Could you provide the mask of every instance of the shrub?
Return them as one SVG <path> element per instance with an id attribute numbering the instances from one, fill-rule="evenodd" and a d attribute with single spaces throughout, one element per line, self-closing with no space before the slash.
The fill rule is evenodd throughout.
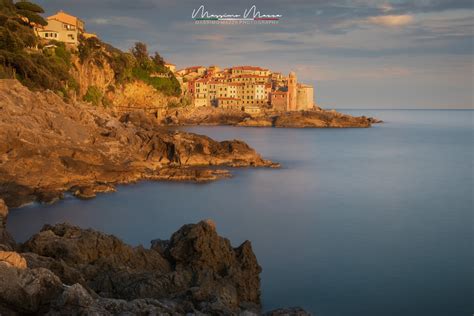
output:
<path id="1" fill-rule="evenodd" d="M 15 11 L 16 8 L 15 7 L 12 0 L 0 0 L 0 12 L 2 12 L 10 14 Z"/>
<path id="2" fill-rule="evenodd" d="M 94 86 L 90 86 L 87 91 L 83 98 L 84 101 L 90 102 L 94 105 L 96 106 L 100 105 L 103 97 L 103 93 L 102 92 L 98 87 Z"/>
<path id="3" fill-rule="evenodd" d="M 133 70 L 133 74 L 134 78 L 142 81 L 152 86 L 157 90 L 162 92 L 166 95 L 173 96 L 179 96 L 181 93 L 180 84 L 174 76 L 170 78 L 151 77 L 149 72 L 145 69 L 136 66 Z"/>
<path id="4" fill-rule="evenodd" d="M 64 43 L 60 43 L 55 49 L 55 56 L 56 56 L 63 61 L 66 65 L 70 66 L 71 64 L 71 54 L 67 49 Z"/>
<path id="5" fill-rule="evenodd" d="M 133 76 L 132 71 L 135 65 L 135 60 L 132 55 L 120 52 L 116 52 L 106 57 L 108 62 L 113 70 L 115 79 L 118 83 L 122 83 L 131 80 Z"/>
<path id="6" fill-rule="evenodd" d="M 8 22 L 6 21 L 9 21 L 9 16 L 5 15 L 0 13 L 0 26 L 6 26 L 4 25 Z M 1 3 L 0 5 L 1 7 Z"/>
<path id="7" fill-rule="evenodd" d="M 11 31 L 4 27 L 0 27 L 0 49 L 12 52 L 14 52 L 22 50 L 25 46 L 21 39 L 14 35 Z"/>
<path id="8" fill-rule="evenodd" d="M 139 62 L 141 62 L 145 60 L 149 60 L 149 56 L 146 43 L 141 42 L 136 42 L 134 47 L 131 50 L 131 51 L 133 55 L 137 60 Z"/>

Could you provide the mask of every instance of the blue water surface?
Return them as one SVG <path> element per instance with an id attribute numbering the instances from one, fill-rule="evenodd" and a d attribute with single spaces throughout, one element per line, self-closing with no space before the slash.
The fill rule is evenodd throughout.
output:
<path id="1" fill-rule="evenodd" d="M 211 218 L 217 223 L 218 232 L 237 246 L 246 239 L 250 239 L 262 268 L 262 297 L 265 310 L 282 306 L 301 306 L 319 316 L 354 315 L 368 315 L 461 316 L 474 314 L 473 177 L 473 111 L 419 110 L 352 110 L 347 113 L 380 117 L 386 122 L 369 129 L 291 129 L 212 127 L 193 127 L 186 130 L 219 139 L 243 139 L 266 157 L 282 164 L 282 169 L 239 169 L 233 171 L 233 178 L 205 184 L 149 182 L 119 187 L 119 192 L 101 195 L 95 199 L 87 201 L 68 198 L 51 206 L 33 205 L 11 211 L 8 225 L 15 238 L 23 242 L 47 223 L 69 222 L 84 227 L 92 227 L 118 236 L 128 243 L 148 245 L 153 238 L 167 238 L 183 224 Z"/>

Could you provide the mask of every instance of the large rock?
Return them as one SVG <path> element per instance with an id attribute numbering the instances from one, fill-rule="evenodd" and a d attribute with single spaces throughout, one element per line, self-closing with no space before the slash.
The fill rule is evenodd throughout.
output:
<path id="1" fill-rule="evenodd" d="M 260 304 L 260 281 L 259 276 L 261 269 L 252 250 L 250 242 L 245 242 L 237 248 L 233 248 L 228 240 L 219 236 L 216 231 L 213 223 L 203 221 L 197 224 L 185 225 L 171 237 L 167 253 L 177 272 L 192 277 L 188 284 L 192 289 L 191 294 L 193 301 L 198 303 L 215 302 L 213 306 L 205 306 L 210 309 L 224 312 L 228 309 L 234 310 L 239 308 L 252 306 L 257 309 Z"/>
<path id="2" fill-rule="evenodd" d="M 8 315 L 14 313 L 31 314 L 35 314 L 43 312 L 49 309 L 49 305 L 62 293 L 63 286 L 60 279 L 50 271 L 42 268 L 36 269 L 19 269 L 7 263 L 0 261 L 0 314 Z"/>
<path id="3" fill-rule="evenodd" d="M 0 251 L 3 250 L 10 250 L 14 248 L 15 243 L 11 235 L 7 232 L 6 228 L 6 224 L 8 216 L 9 211 L 6 205 L 2 199 L 0 199 Z"/>
<path id="4" fill-rule="evenodd" d="M 173 235 L 169 241 L 154 241 L 151 249 L 128 246 L 115 237 L 88 229 L 84 230 L 67 224 L 47 225 L 37 234 L 22 245 L 23 255 L 30 269 L 44 268 L 53 272 L 67 285 L 80 284 L 85 291 L 96 294 L 103 298 L 122 299 L 128 302 L 141 299 L 170 300 L 178 302 L 182 312 L 192 312 L 196 310 L 207 313 L 222 314 L 232 314 L 244 310 L 258 312 L 260 308 L 260 267 L 248 241 L 234 249 L 228 240 L 219 236 L 212 221 L 203 221 L 197 224 L 185 225 Z M 83 297 L 80 289 L 76 288 L 79 298 Z M 64 294 L 69 302 L 69 294 Z M 156 307 L 154 302 L 152 308 Z"/>
<path id="5" fill-rule="evenodd" d="M 209 220 L 184 226 L 171 236 L 170 240 L 153 240 L 151 249 L 126 245 L 116 237 L 88 229 L 83 229 L 66 224 L 48 225 L 19 248 L 23 253 L 0 251 L 0 314 L 10 315 L 21 314 L 74 315 L 179 315 L 189 314 L 200 315 L 259 315 L 261 306 L 260 297 L 260 267 L 248 241 L 234 249 L 228 240 L 218 235 L 214 222 Z M 270 315 L 306 315 L 303 310 L 296 308 L 273 311 Z"/>
<path id="6" fill-rule="evenodd" d="M 25 269 L 27 268 L 27 264 L 25 259 L 20 255 L 16 252 L 8 251 L 0 251 L 0 262 L 5 263 L 13 267 L 20 269 Z"/>

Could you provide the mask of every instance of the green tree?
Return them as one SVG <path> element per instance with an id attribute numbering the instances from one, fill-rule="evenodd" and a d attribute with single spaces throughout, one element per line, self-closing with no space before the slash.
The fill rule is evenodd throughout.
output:
<path id="1" fill-rule="evenodd" d="M 154 65 L 160 66 L 164 66 L 165 63 L 164 60 L 161 55 L 157 52 L 155 52 L 154 56 L 152 57 L 152 61 L 156 64 Z"/>
<path id="2" fill-rule="evenodd" d="M 36 13 L 28 10 L 18 10 L 18 14 L 28 19 L 29 23 L 30 24 L 35 23 L 40 25 L 45 26 L 48 24 L 46 20 L 42 17 Z"/>
<path id="3" fill-rule="evenodd" d="M 44 12 L 43 8 L 38 5 L 37 4 L 26 1 L 22 1 L 15 3 L 15 7 L 19 10 L 24 10 L 36 13 L 44 13 Z"/>
<path id="4" fill-rule="evenodd" d="M 149 59 L 149 56 L 147 46 L 145 43 L 141 42 L 136 42 L 134 47 L 133 47 L 131 51 L 133 55 L 137 60 L 137 61 L 142 62 Z"/>

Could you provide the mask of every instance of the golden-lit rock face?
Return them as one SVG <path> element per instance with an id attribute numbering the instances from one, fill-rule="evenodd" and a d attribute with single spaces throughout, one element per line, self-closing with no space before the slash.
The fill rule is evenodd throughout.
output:
<path id="1" fill-rule="evenodd" d="M 207 137 L 183 132 L 176 132 L 161 128 L 156 121 L 141 112 L 125 113 L 118 120 L 101 108 L 79 103 L 75 104 L 64 103 L 60 97 L 51 92 L 32 92 L 14 80 L 0 80 L 0 93 L 2 116 L 0 123 L 0 198 L 4 199 L 8 206 L 18 206 L 35 200 L 50 202 L 62 197 L 63 192 L 68 191 L 85 198 L 93 197 L 96 192 L 105 192 L 113 190 L 114 184 L 134 182 L 142 179 L 198 181 L 207 181 L 229 176 L 228 172 L 211 168 L 201 168 L 208 166 L 274 166 L 271 162 L 265 160 L 245 143 L 238 141 L 217 142 Z"/>
<path id="2" fill-rule="evenodd" d="M 25 269 L 27 268 L 27 264 L 25 259 L 19 254 L 15 252 L 7 251 L 0 251 L 0 263 L 4 263 L 10 266 L 14 267 L 18 269 Z"/>

